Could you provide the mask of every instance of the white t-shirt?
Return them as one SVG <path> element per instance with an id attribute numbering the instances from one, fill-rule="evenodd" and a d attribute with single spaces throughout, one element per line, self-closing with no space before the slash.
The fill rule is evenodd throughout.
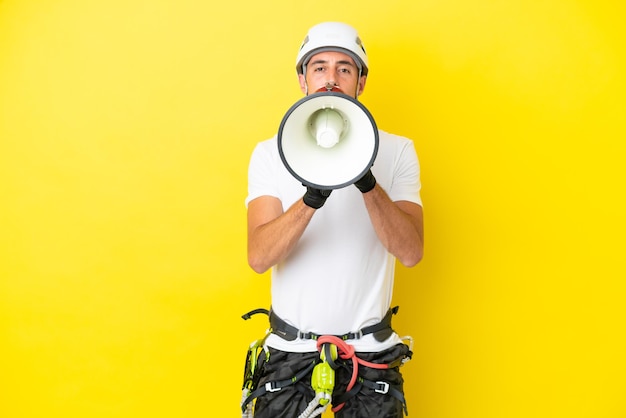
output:
<path id="1" fill-rule="evenodd" d="M 286 259 L 272 268 L 271 290 L 272 310 L 282 319 L 304 332 L 313 332 L 320 335 L 341 335 L 380 322 L 389 309 L 392 297 L 395 259 L 382 245 L 373 228 L 360 191 L 353 185 L 332 191 L 323 208 L 317 210 L 297 245 Z M 372 171 L 377 181 L 393 201 L 410 201 L 421 205 L 420 190 L 420 169 L 413 142 L 406 138 L 379 131 L 379 149 Z M 276 137 L 257 144 L 250 161 L 247 203 L 258 197 L 267 195 L 279 198 L 285 211 L 306 192 L 306 188 L 287 171 L 279 156 Z M 283 351 L 298 352 L 316 351 L 316 342 L 311 340 L 287 341 L 273 334 L 268 337 L 267 345 Z M 376 341 L 371 334 L 357 340 L 349 340 L 356 350 L 362 352 L 380 351 L 401 342 L 396 333 L 382 343 Z"/>

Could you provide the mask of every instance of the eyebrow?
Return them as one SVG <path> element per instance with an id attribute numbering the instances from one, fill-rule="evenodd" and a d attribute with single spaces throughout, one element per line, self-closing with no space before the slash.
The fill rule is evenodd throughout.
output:
<path id="1" fill-rule="evenodd" d="M 316 61 L 312 61 L 307 65 L 324 64 L 328 64 L 329 62 L 328 60 L 318 59 L 314 60 Z M 344 65 L 348 65 L 353 67 L 355 66 L 351 61 L 347 60 L 339 60 L 338 59 L 337 64 Z"/>

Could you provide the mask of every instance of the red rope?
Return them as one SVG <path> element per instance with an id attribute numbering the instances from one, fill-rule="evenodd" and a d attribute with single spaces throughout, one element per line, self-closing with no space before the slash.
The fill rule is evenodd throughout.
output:
<path id="1" fill-rule="evenodd" d="M 322 336 L 317 339 L 317 348 L 320 352 L 322 345 L 327 343 L 334 344 L 338 349 L 338 355 L 345 360 L 351 359 L 353 363 L 352 377 L 345 391 L 348 392 L 355 386 L 358 376 L 358 368 L 359 364 L 363 366 L 378 369 L 388 369 L 390 365 L 386 364 L 372 363 L 364 360 L 357 357 L 354 347 L 343 340 L 335 336 Z M 333 412 L 337 412 L 343 407 L 345 403 L 342 403 L 331 409 Z"/>

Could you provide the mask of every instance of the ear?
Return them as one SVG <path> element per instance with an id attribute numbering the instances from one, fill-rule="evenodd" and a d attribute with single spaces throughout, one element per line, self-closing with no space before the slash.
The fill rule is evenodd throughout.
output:
<path id="1" fill-rule="evenodd" d="M 358 83 L 358 85 L 357 96 L 361 95 L 365 87 L 367 77 L 366 75 L 362 75 L 359 80 Z"/>
<path id="2" fill-rule="evenodd" d="M 305 75 L 301 74 L 298 74 L 298 78 L 301 90 L 303 94 L 307 94 L 307 88 Z"/>

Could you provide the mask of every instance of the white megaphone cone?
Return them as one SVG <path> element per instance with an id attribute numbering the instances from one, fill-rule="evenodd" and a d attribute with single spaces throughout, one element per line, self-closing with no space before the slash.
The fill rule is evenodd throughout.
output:
<path id="1" fill-rule="evenodd" d="M 376 124 L 368 110 L 359 102 L 350 96 L 333 91 L 314 93 L 303 98 L 294 104 L 288 111 L 281 122 L 277 137 L 280 157 L 288 171 L 305 185 L 324 190 L 330 190 L 345 187 L 357 181 L 371 168 L 377 155 L 379 138 Z"/>

